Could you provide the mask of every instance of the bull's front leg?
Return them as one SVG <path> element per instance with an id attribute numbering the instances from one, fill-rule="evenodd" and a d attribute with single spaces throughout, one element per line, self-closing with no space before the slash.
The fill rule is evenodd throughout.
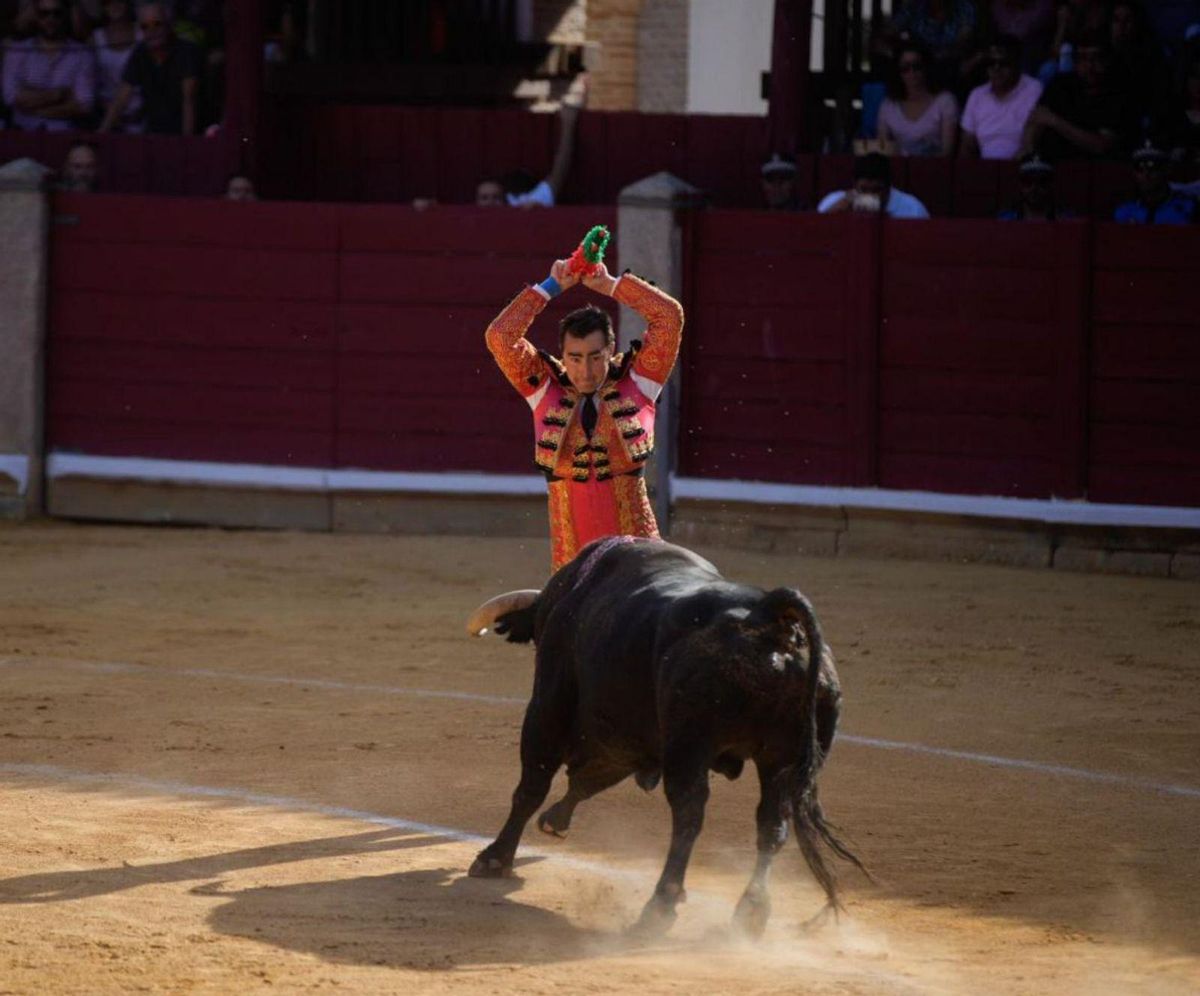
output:
<path id="1" fill-rule="evenodd" d="M 737 905 L 733 920 L 735 928 L 754 939 L 761 936 L 769 919 L 771 908 L 768 887 L 768 876 L 775 856 L 786 843 L 788 833 L 787 796 L 787 781 L 778 768 L 757 763 L 760 785 L 760 800 L 756 813 L 757 839 L 757 860 L 751 879 Z"/>
<path id="2" fill-rule="evenodd" d="M 694 844 L 702 828 L 706 804 L 709 796 L 708 769 L 710 761 L 709 752 L 692 744 L 685 748 L 672 750 L 669 746 L 665 753 L 663 778 L 665 792 L 672 811 L 672 839 L 666 862 L 653 896 L 647 903 L 633 929 L 635 933 L 645 936 L 657 936 L 666 932 L 676 920 L 676 904 L 686 901 L 684 878 Z"/>
<path id="3" fill-rule="evenodd" d="M 555 775 L 563 760 L 565 736 L 560 722 L 554 722 L 531 702 L 524 721 L 521 740 L 522 775 L 512 797 L 510 813 L 495 841 L 478 854 L 467 873 L 472 877 L 498 878 L 511 876 L 516 851 L 526 824 L 546 798 Z"/>

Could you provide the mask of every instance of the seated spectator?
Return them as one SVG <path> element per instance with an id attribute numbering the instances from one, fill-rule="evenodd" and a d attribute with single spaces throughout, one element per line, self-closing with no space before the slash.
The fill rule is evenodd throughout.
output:
<path id="1" fill-rule="evenodd" d="M 540 180 L 527 170 L 515 170 L 500 176 L 488 177 L 478 182 L 473 203 L 478 207 L 552 207 L 557 203 L 569 171 L 574 149 L 577 124 L 582 102 L 586 94 L 586 78 L 581 74 L 569 92 L 560 109 L 560 132 L 554 160 L 549 174 Z M 418 197 L 411 204 L 417 210 L 425 210 L 438 204 L 434 198 Z"/>
<path id="2" fill-rule="evenodd" d="M 1045 85 L 1060 72 L 1072 72 L 1074 67 L 1074 51 L 1081 40 L 1105 33 L 1108 23 L 1108 12 L 1105 0 L 1065 0 L 1058 7 L 1054 37 L 1049 58 L 1042 66 L 1038 74 L 1039 80 Z"/>
<path id="3" fill-rule="evenodd" d="M 106 0 L 103 7 L 104 23 L 94 29 L 91 36 L 91 44 L 96 56 L 98 100 L 103 112 L 113 103 L 122 81 L 125 68 L 137 42 L 141 40 L 139 31 L 135 26 L 130 0 Z M 129 101 L 121 118 L 114 127 L 123 132 L 138 132 L 142 131 L 140 94 L 135 93 Z"/>
<path id="4" fill-rule="evenodd" d="M 1110 53 L 1105 37 L 1083 38 L 1075 54 L 1075 70 L 1055 77 L 1044 91 L 1040 102 L 1031 113 L 1026 128 L 1024 143 L 1026 151 L 1038 150 L 1044 158 L 1054 161 L 1069 158 L 1121 158 L 1126 156 L 1138 127 L 1137 111 L 1129 95 L 1113 79 L 1110 72 Z"/>
<path id="5" fill-rule="evenodd" d="M 92 142 L 80 141 L 71 145 L 64 159 L 55 188 L 65 192 L 82 193 L 91 193 L 95 191 L 96 185 L 98 158 L 97 148 Z"/>
<path id="6" fill-rule="evenodd" d="M 1155 115 L 1167 104 L 1170 94 L 1170 76 L 1162 48 L 1151 32 L 1145 10 L 1137 0 L 1116 0 L 1110 10 L 1109 37 L 1113 60 L 1112 67 L 1113 77 L 1130 93 L 1139 113 Z"/>
<path id="7" fill-rule="evenodd" d="M 221 117 L 220 108 L 223 101 L 225 52 L 224 45 L 224 14 L 219 0 L 174 0 L 171 6 L 173 33 L 180 39 L 191 42 L 199 48 L 203 56 L 198 101 L 198 118 L 206 124 L 218 121 Z"/>
<path id="8" fill-rule="evenodd" d="M 893 28 L 901 37 L 918 42 L 931 53 L 944 80 L 949 81 L 958 77 L 961 63 L 970 50 L 976 26 L 976 9 L 972 0 L 906 0 L 892 19 Z"/>
<path id="9" fill-rule="evenodd" d="M 1016 203 L 1010 208 L 999 213 L 999 220 L 1025 221 L 1034 220 L 1051 221 L 1070 217 L 1069 213 L 1059 211 L 1056 206 L 1054 190 L 1055 168 L 1034 152 L 1022 158 L 1018 170 L 1019 195 Z"/>
<path id="10" fill-rule="evenodd" d="M 98 20 L 98 0 L 64 0 L 67 11 L 65 20 L 67 36 L 85 42 L 89 38 L 94 22 Z M 4 36 L 19 39 L 34 37 L 38 34 L 38 0 L 8 0 L 7 4 L 0 4 L 11 8 L 11 32 Z"/>
<path id="11" fill-rule="evenodd" d="M 981 157 L 987 159 L 1014 159 L 1020 151 L 1026 122 L 1042 93 L 1042 86 L 1037 80 L 1021 73 L 1019 68 L 1020 42 L 1012 36 L 1000 36 L 989 46 L 987 67 L 989 82 L 974 89 L 969 96 L 962 117 L 962 136 L 959 153 L 963 157 Z"/>
<path id="12" fill-rule="evenodd" d="M 11 107 L 13 125 L 20 129 L 62 131 L 75 127 L 76 122 L 93 112 L 95 91 L 95 68 L 91 52 L 78 42 L 67 37 L 67 8 L 64 0 L 38 0 L 37 9 L 38 36 L 9 44 L 3 60 L 3 99 Z"/>
<path id="13" fill-rule="evenodd" d="M 930 59 L 922 46 L 912 42 L 904 42 L 898 47 L 895 69 L 889 80 L 888 95 L 880 109 L 877 127 L 878 138 L 886 147 L 889 143 L 903 156 L 947 156 L 953 152 L 958 118 L 958 105 L 952 94 L 939 88 L 930 78 Z"/>
<path id="14" fill-rule="evenodd" d="M 235 173 L 228 178 L 225 186 L 224 199 L 232 201 L 247 202 L 258 200 L 255 186 L 253 180 L 245 174 Z"/>
<path id="15" fill-rule="evenodd" d="M 1050 0 L 990 0 L 990 16 L 993 36 L 1006 35 L 1017 39 L 1020 44 L 1019 68 L 1023 73 L 1035 74 L 1044 61 L 1049 50 L 1056 19 L 1055 4 Z"/>
<path id="16" fill-rule="evenodd" d="M 1167 171 L 1169 159 L 1168 153 L 1149 140 L 1133 154 L 1134 179 L 1138 190 L 1138 197 L 1118 206 L 1114 214 L 1114 220 L 1125 223 L 1179 225 L 1193 224 L 1197 219 L 1197 202 L 1184 193 L 1173 190 L 1168 181 Z"/>
<path id="17" fill-rule="evenodd" d="M 855 158 L 854 167 L 854 185 L 848 190 L 832 192 L 823 198 L 817 208 L 819 213 L 838 213 L 847 211 L 866 212 L 884 212 L 892 218 L 929 219 L 929 212 L 917 198 L 892 186 L 891 177 L 891 166 L 889 158 L 878 152 Z"/>
<path id="18" fill-rule="evenodd" d="M 191 43 L 178 38 L 172 32 L 165 4 L 160 2 L 138 4 L 137 22 L 144 39 L 134 49 L 125 68 L 121 85 L 100 126 L 102 133 L 111 130 L 122 117 L 135 91 L 140 93 L 143 105 L 145 131 L 152 133 L 192 135 L 196 133 L 198 81 L 203 71 L 203 58 L 199 49 Z"/>
<path id="19" fill-rule="evenodd" d="M 787 212 L 801 210 L 803 206 L 798 198 L 796 188 L 796 179 L 797 169 L 794 161 L 784 158 L 774 153 L 762 166 L 760 171 L 763 200 L 766 210 Z"/>

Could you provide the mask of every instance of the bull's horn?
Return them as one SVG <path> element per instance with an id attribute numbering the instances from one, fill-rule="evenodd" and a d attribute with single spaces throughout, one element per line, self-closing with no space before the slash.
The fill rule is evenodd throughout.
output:
<path id="1" fill-rule="evenodd" d="M 480 637 L 491 628 L 498 617 L 506 613 L 524 608 L 532 604 L 541 593 L 540 590 L 526 589 L 513 591 L 494 597 L 481 605 L 472 613 L 467 622 L 468 635 Z"/>

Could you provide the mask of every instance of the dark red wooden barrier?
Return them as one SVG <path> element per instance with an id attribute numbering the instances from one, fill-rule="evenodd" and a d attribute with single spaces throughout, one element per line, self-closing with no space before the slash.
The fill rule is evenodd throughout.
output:
<path id="1" fill-rule="evenodd" d="M 1200 506 L 1200 346 L 1193 303 L 1200 280 L 1200 233 L 1192 229 L 1138 229 L 1082 221 L 1043 225 L 951 220 L 900 222 L 868 218 L 711 211 L 694 215 L 687 229 L 687 282 L 679 472 L 694 477 Z M 398 205 L 242 204 L 174 198 L 64 195 L 56 197 L 52 248 L 47 436 L 55 451 L 319 467 L 520 472 L 530 469 L 529 416 L 483 349 L 482 330 L 504 302 L 597 222 L 615 223 L 612 209 L 572 208 L 527 212 L 441 207 L 420 213 Z M 535 328 L 534 342 L 553 350 L 555 318 L 591 297 L 579 290 L 554 303 Z"/>
<path id="2" fill-rule="evenodd" d="M 484 347 L 482 335 L 489 320 L 524 283 L 543 278 L 552 259 L 567 253 L 591 224 L 614 221 L 603 209 L 569 209 L 501 215 L 470 208 L 418 213 L 408 208 L 213 202 L 140 197 L 63 195 L 56 198 L 52 256 L 47 438 L 50 448 L 94 454 L 313 466 L 432 470 L 522 471 L 532 466 L 528 411 L 500 376 Z M 535 327 L 538 345 L 553 349 L 556 318 L 593 296 L 579 290 L 554 303 Z"/>
<path id="3" fill-rule="evenodd" d="M 54 170 L 60 169 L 70 144 L 80 139 L 92 142 L 98 146 L 98 190 L 116 193 L 149 193 L 214 197 L 224 193 L 224 180 L 236 167 L 236 156 L 221 137 L 143 136 L 116 134 L 99 135 L 91 133 L 0 130 L 0 163 L 19 158 L 31 158 Z"/>
<path id="4" fill-rule="evenodd" d="M 558 127 L 555 116 L 524 111 L 280 103 L 265 113 L 262 188 L 269 197 L 337 201 L 408 202 L 420 195 L 449 203 L 470 203 L 479 179 L 522 167 L 541 177 L 551 169 Z M 754 209 L 761 205 L 760 165 L 770 153 L 766 119 L 752 116 L 672 115 L 587 111 L 579 119 L 575 161 L 562 197 L 565 203 L 613 203 L 623 186 L 664 169 L 705 191 L 713 207 Z M 1017 192 L 1015 164 L 953 159 L 896 159 L 892 160 L 896 185 L 918 196 L 936 216 L 991 217 L 1012 203 Z M 1107 218 L 1130 187 L 1131 173 L 1123 163 L 1064 163 L 1055 183 L 1060 204 L 1074 215 Z M 797 185 L 801 202 L 811 208 L 828 192 L 850 185 L 853 160 L 850 156 L 799 156 Z"/>
<path id="5" fill-rule="evenodd" d="M 858 475 L 850 428 L 850 409 L 858 392 L 854 302 L 859 289 L 853 274 L 863 239 L 871 236 L 875 226 L 844 224 L 845 219 L 746 212 L 709 212 L 694 218 L 684 358 L 678 469 L 687 476 L 843 485 L 854 483 Z"/>
<path id="6" fill-rule="evenodd" d="M 688 327 L 683 364 L 683 432 L 678 449 L 681 475 L 806 484 L 862 485 L 956 493 L 1200 505 L 1200 413 L 1200 347 L 1194 304 L 1200 271 L 1200 233 L 1192 229 L 1136 229 L 1081 221 L 1044 225 L 938 220 L 920 223 L 798 216 L 783 219 L 753 212 L 709 212 L 692 224 Z"/>
<path id="7" fill-rule="evenodd" d="M 266 199 L 410 204 L 414 197 L 432 197 L 446 204 L 471 204 L 478 180 L 523 167 L 539 178 L 549 173 L 557 140 L 557 117 L 517 110 L 276 103 L 264 109 L 258 187 Z M 614 203 L 622 187 L 664 169 L 700 188 L 714 207 L 751 209 L 761 206 L 760 165 L 768 154 L 766 119 L 751 116 L 667 115 L 586 111 L 579 119 L 575 159 L 562 198 L 565 204 Z M 224 139 L 0 131 L 0 162 L 27 155 L 57 169 L 71 141 L 82 136 L 100 143 L 100 190 L 112 192 L 217 196 L 240 154 Z M 918 196 L 936 217 L 992 217 L 1013 202 L 1016 192 L 1015 164 L 947 159 L 897 159 L 892 160 L 896 185 Z M 1130 193 L 1131 172 L 1123 163 L 1063 163 L 1055 184 L 1060 205 L 1075 216 L 1110 218 L 1115 204 Z M 824 195 L 851 183 L 851 156 L 798 156 L 797 186 L 800 203 L 812 209 Z"/>
<path id="8" fill-rule="evenodd" d="M 1193 228 L 1145 228 L 1105 224 L 1096 226 L 1091 286 L 1093 339 L 1089 381 L 1088 495 L 1096 500 L 1200 505 L 1200 327 L 1197 304 L 1200 281 L 1200 234 Z"/>
<path id="9" fill-rule="evenodd" d="M 1084 400 L 1076 384 L 1083 377 L 1087 226 L 1082 222 L 1038 226 L 934 221 L 884 224 L 879 336 L 879 460 L 877 484 L 884 487 L 1027 497 L 1080 497 L 1084 492 L 1082 432 L 1073 419 Z"/>

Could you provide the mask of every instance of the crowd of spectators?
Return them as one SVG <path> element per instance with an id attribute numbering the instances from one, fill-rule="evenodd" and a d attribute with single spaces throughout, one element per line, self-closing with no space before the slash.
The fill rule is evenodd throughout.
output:
<path id="1" fill-rule="evenodd" d="M 1064 0 L 1056 8 L 1051 0 L 902 0 L 889 22 L 877 27 L 870 44 L 874 75 L 886 81 L 886 100 L 872 99 L 880 84 L 870 82 L 864 90 L 861 137 L 878 151 L 906 156 L 958 156 L 1016 160 L 1035 151 L 1047 164 L 1077 158 L 1125 160 L 1148 139 L 1174 162 L 1198 167 L 1197 76 L 1200 71 L 1200 11 L 1163 3 L 1144 8 L 1140 0 Z"/>
<path id="2" fill-rule="evenodd" d="M 0 125 L 25 130 L 86 130 L 195 135 L 218 120 L 223 56 L 223 5 L 215 0 L 176 0 L 172 3 L 121 0 L 0 0 L 0 75 Z"/>

